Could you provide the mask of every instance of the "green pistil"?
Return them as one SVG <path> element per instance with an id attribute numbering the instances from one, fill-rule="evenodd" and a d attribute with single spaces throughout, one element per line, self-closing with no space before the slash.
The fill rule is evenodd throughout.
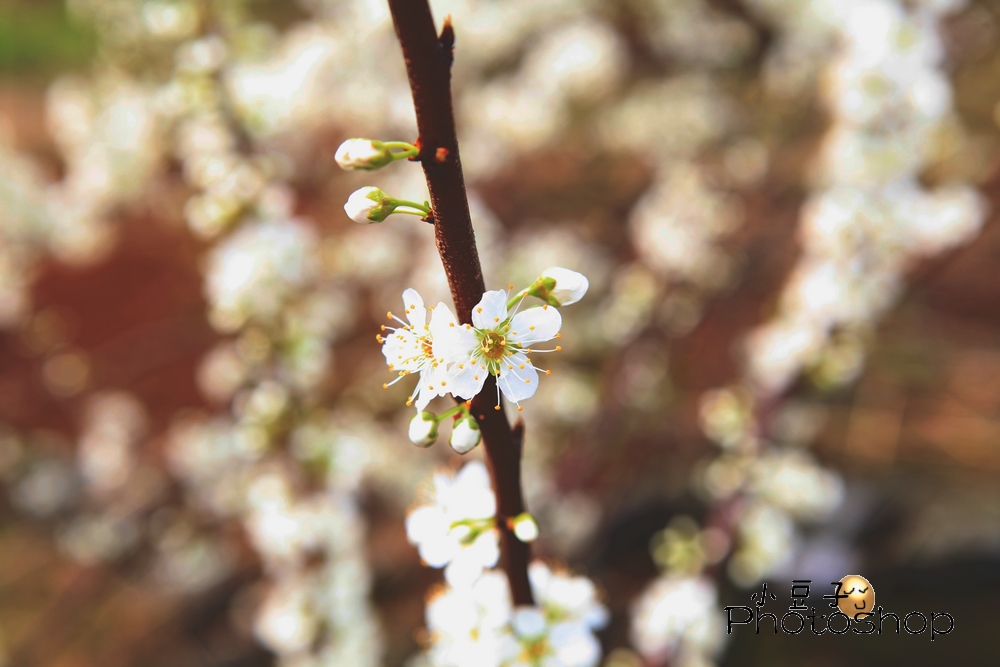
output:
<path id="1" fill-rule="evenodd" d="M 502 361 L 507 357 L 518 352 L 521 348 L 519 344 L 511 341 L 509 337 L 510 317 L 494 329 L 488 330 L 475 330 L 479 343 L 475 355 L 476 360 L 483 362 L 490 374 L 499 375 Z"/>
<path id="2" fill-rule="evenodd" d="M 456 521 L 451 524 L 450 530 L 460 526 L 467 526 L 470 532 L 464 536 L 460 541 L 462 545 L 467 546 L 475 542 L 481 534 L 490 530 L 495 526 L 495 518 L 487 519 L 464 519 Z"/>

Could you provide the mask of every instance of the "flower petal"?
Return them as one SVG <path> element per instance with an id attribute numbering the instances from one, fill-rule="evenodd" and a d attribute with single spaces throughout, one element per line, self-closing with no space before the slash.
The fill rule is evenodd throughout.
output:
<path id="1" fill-rule="evenodd" d="M 506 398 L 511 402 L 516 403 L 531 397 L 535 393 L 538 383 L 538 373 L 524 354 L 516 354 L 508 357 L 501 362 L 500 373 L 498 380 L 500 388 Z"/>
<path id="2" fill-rule="evenodd" d="M 405 521 L 405 526 L 408 540 L 413 544 L 418 544 L 446 536 L 450 527 L 449 523 L 443 512 L 437 506 L 421 506 L 410 512 Z"/>
<path id="3" fill-rule="evenodd" d="M 386 337 L 382 347 L 382 351 L 387 363 L 395 370 L 405 370 L 416 371 L 422 362 L 423 352 L 414 334 L 410 331 L 399 329 Z"/>
<path id="4" fill-rule="evenodd" d="M 434 386 L 429 372 L 425 371 L 420 374 L 420 379 L 414 393 L 414 404 L 418 413 L 425 410 L 430 401 L 438 395 L 435 390 L 430 387 Z"/>
<path id="5" fill-rule="evenodd" d="M 558 309 L 547 305 L 533 307 L 519 312 L 512 318 L 510 340 L 526 345 L 549 340 L 555 337 L 561 327 L 562 319 Z"/>
<path id="6" fill-rule="evenodd" d="M 575 271 L 560 267 L 550 267 L 541 273 L 541 278 L 549 278 L 555 281 L 555 286 L 551 293 L 559 305 L 568 305 L 578 302 L 586 293 L 589 287 L 589 281 L 585 276 Z"/>
<path id="7" fill-rule="evenodd" d="M 474 362 L 472 359 L 467 357 L 463 362 L 456 362 L 451 368 L 452 376 L 448 381 L 448 388 L 453 395 L 465 400 L 471 399 L 481 391 L 489 373 Z"/>
<path id="8" fill-rule="evenodd" d="M 473 329 L 467 325 L 461 325 L 447 306 L 443 303 L 439 303 L 434 309 L 431 316 L 430 328 L 434 357 L 447 363 L 467 359 L 477 344 L 477 340 Z"/>
<path id="9" fill-rule="evenodd" d="M 473 310 L 472 315 L 473 325 L 480 329 L 492 329 L 507 318 L 507 294 L 504 290 L 486 291 L 481 300 Z"/>
<path id="10" fill-rule="evenodd" d="M 415 289 L 409 288 L 403 292 L 403 299 L 406 315 L 408 320 L 413 327 L 418 330 L 423 329 L 426 323 L 426 310 L 422 299 Z"/>
<path id="11" fill-rule="evenodd" d="M 423 411 L 431 400 L 436 397 L 448 394 L 452 388 L 450 378 L 452 374 L 446 364 L 439 363 L 435 365 L 429 365 L 421 371 L 420 378 L 414 403 L 418 411 Z"/>
<path id="12" fill-rule="evenodd" d="M 428 566 L 436 568 L 443 567 L 452 561 L 461 550 L 461 546 L 454 540 L 447 536 L 422 542 L 418 546 L 418 551 L 421 558 Z"/>

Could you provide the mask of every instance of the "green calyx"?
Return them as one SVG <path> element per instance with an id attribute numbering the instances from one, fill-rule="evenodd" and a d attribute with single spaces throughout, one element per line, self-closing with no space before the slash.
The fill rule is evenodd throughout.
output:
<path id="1" fill-rule="evenodd" d="M 549 277 L 540 277 L 527 289 L 527 295 L 535 296 L 550 305 L 558 307 L 561 303 L 550 293 L 556 288 L 556 279 Z"/>
<path id="2" fill-rule="evenodd" d="M 556 279 L 549 277 L 539 277 L 529 287 L 522 290 L 509 299 L 507 305 L 508 310 L 512 309 L 527 296 L 532 296 L 537 298 L 552 306 L 558 307 L 562 304 L 553 296 L 552 291 L 556 286 Z"/>
<path id="3" fill-rule="evenodd" d="M 423 218 L 430 214 L 430 206 L 427 201 L 422 204 L 406 200 L 396 199 L 379 189 L 366 194 L 366 198 L 379 204 L 369 212 L 366 217 L 373 222 L 382 222 L 390 215 L 394 213 L 401 213 L 417 215 Z"/>

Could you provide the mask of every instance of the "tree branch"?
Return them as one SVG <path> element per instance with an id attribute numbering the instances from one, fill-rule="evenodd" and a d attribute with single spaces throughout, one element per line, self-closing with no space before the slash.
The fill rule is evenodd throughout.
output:
<path id="1" fill-rule="evenodd" d="M 427 0 L 387 0 L 405 61 L 415 109 L 419 136 L 420 153 L 416 159 L 422 163 L 430 195 L 437 247 L 446 273 L 459 320 L 470 324 L 472 308 L 479 302 L 485 290 L 460 161 L 450 86 L 454 36 L 449 17 L 445 19 L 441 37 L 437 35 Z M 491 377 L 472 402 L 471 411 L 480 426 L 486 459 L 498 505 L 497 525 L 500 532 L 501 562 L 509 581 L 514 605 L 534 605 L 527 569 L 530 558 L 530 547 L 516 538 L 505 522 L 525 511 L 520 474 L 522 423 L 512 431 L 504 410 L 496 410 L 491 400 L 496 391 L 495 378 Z"/>

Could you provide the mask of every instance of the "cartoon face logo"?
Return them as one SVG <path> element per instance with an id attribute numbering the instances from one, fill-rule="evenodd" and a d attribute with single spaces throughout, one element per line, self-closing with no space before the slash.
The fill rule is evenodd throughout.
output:
<path id="1" fill-rule="evenodd" d="M 838 600 L 838 609 L 850 618 L 862 619 L 873 611 L 875 598 L 873 588 L 867 579 L 859 575 L 847 575 L 840 580 L 841 584 L 840 594 L 847 596 Z"/>

